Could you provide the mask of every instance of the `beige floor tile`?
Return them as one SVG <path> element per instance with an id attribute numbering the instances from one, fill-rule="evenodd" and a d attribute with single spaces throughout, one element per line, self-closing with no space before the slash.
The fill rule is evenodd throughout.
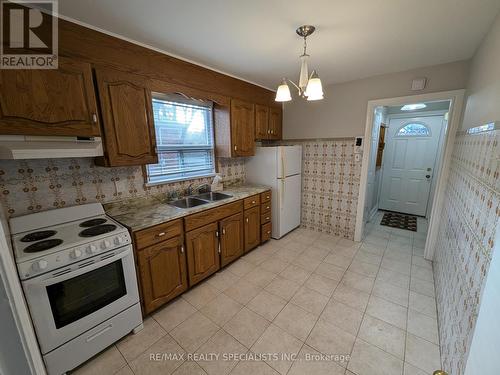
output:
<path id="1" fill-rule="evenodd" d="M 235 367 L 231 373 L 231 375 L 276 375 L 280 374 L 276 371 L 265 362 L 261 361 L 247 360 L 249 361 L 240 361 L 236 367 Z"/>
<path id="2" fill-rule="evenodd" d="M 144 328 L 135 334 L 129 334 L 117 343 L 117 348 L 128 362 L 134 359 L 142 353 L 167 333 L 153 318 L 149 317 L 144 320 Z"/>
<path id="3" fill-rule="evenodd" d="M 283 271 L 289 264 L 287 261 L 277 257 L 272 257 L 261 263 L 260 267 L 270 272 L 277 274 Z"/>
<path id="4" fill-rule="evenodd" d="M 360 247 L 359 249 L 365 252 L 380 256 L 384 256 L 383 255 L 386 249 L 386 245 L 378 245 L 366 243 L 363 243 Z"/>
<path id="5" fill-rule="evenodd" d="M 412 265 L 415 265 L 424 268 L 428 268 L 426 269 L 432 270 L 432 262 L 427 260 L 420 256 L 413 256 L 412 259 Z"/>
<path id="6" fill-rule="evenodd" d="M 209 284 L 205 282 L 201 282 L 201 283 L 192 289 L 183 294 L 182 297 L 188 302 L 196 308 L 199 309 L 214 299 L 221 292 Z"/>
<path id="7" fill-rule="evenodd" d="M 408 316 L 407 331 L 415 335 L 433 343 L 439 346 L 438 326 L 437 319 L 424 314 L 418 312 L 410 308 L 408 312 Z"/>
<path id="8" fill-rule="evenodd" d="M 412 265 L 411 270 L 411 276 L 422 280 L 430 282 L 434 282 L 432 269 L 427 268 L 418 266 L 419 265 Z"/>
<path id="9" fill-rule="evenodd" d="M 334 280 L 339 281 L 341 280 L 344 273 L 345 272 L 342 268 L 335 265 L 323 262 L 316 268 L 315 273 Z"/>
<path id="10" fill-rule="evenodd" d="M 283 329 L 288 333 L 302 341 L 305 340 L 316 322 L 317 317 L 309 312 L 289 302 L 283 309 L 274 320 L 272 323 Z"/>
<path id="11" fill-rule="evenodd" d="M 228 374 L 236 364 L 237 360 L 231 360 L 223 357 L 229 354 L 240 355 L 245 353 L 249 350 L 229 334 L 222 329 L 221 329 L 203 345 L 195 353 L 207 356 L 211 360 L 202 361 L 198 361 L 198 363 L 205 371 L 209 375 L 221 375 Z M 219 356 L 213 359 L 208 356 Z"/>
<path id="12" fill-rule="evenodd" d="M 227 323 L 223 327 L 227 332 L 248 348 L 250 348 L 254 343 L 262 334 L 269 325 L 271 323 L 261 316 L 246 308 L 243 308 Z"/>
<path id="13" fill-rule="evenodd" d="M 393 302 L 403 306 L 408 307 L 409 290 L 405 288 L 401 288 L 391 284 L 378 280 L 375 284 L 373 290 L 373 295 L 383 298 L 391 302 Z"/>
<path id="14" fill-rule="evenodd" d="M 326 305 L 329 298 L 315 291 L 304 286 L 299 289 L 296 293 L 291 300 L 291 302 L 309 312 L 315 315 L 319 315 L 322 311 Z"/>
<path id="15" fill-rule="evenodd" d="M 293 264 L 291 264 L 283 270 L 279 275 L 282 277 L 295 282 L 299 284 L 303 284 L 311 274 L 311 271 L 309 271 Z"/>
<path id="16" fill-rule="evenodd" d="M 422 370 L 406 362 L 404 364 L 404 375 L 429 375 L 429 374 Z"/>
<path id="17" fill-rule="evenodd" d="M 384 256 L 384 257 L 381 263 L 381 268 L 383 268 L 391 270 L 408 275 L 409 277 L 411 268 L 411 264 L 407 262 L 403 262 L 396 260 L 391 259 Z"/>
<path id="18" fill-rule="evenodd" d="M 396 271 L 380 268 L 380 269 L 377 275 L 377 280 L 397 286 L 401 288 L 409 289 L 410 280 L 410 276 L 400 273 Z"/>
<path id="19" fill-rule="evenodd" d="M 381 266 L 380 265 L 382 259 L 382 255 L 374 254 L 370 252 L 365 251 L 364 249 L 360 249 L 356 254 L 354 258 L 354 260 L 361 261 L 359 262 L 369 263 L 377 266 Z"/>
<path id="20" fill-rule="evenodd" d="M 334 253 L 330 253 L 323 261 L 325 263 L 332 264 L 344 270 L 344 272 L 348 268 L 352 261 L 352 258 L 339 255 Z"/>
<path id="21" fill-rule="evenodd" d="M 410 290 L 414 292 L 418 293 L 431 297 L 435 298 L 435 292 L 434 283 L 426 281 L 416 278 L 411 278 L 410 286 Z"/>
<path id="22" fill-rule="evenodd" d="M 397 262 L 406 264 L 404 265 L 406 266 L 399 265 L 399 267 L 403 267 L 405 268 L 405 273 L 408 274 L 406 270 L 407 269 L 407 265 L 411 263 L 411 260 L 412 256 L 411 251 L 407 250 L 403 251 L 396 249 L 394 249 L 390 248 L 385 251 L 384 256 L 383 258 L 389 261 Z M 393 265 L 397 268 L 398 264 Z"/>
<path id="23" fill-rule="evenodd" d="M 182 298 L 178 298 L 171 302 L 164 307 L 153 314 L 152 317 L 168 332 L 184 321 L 197 311 L 192 305 Z"/>
<path id="24" fill-rule="evenodd" d="M 256 296 L 247 304 L 247 308 L 255 312 L 270 321 L 274 319 L 287 303 L 287 301 L 275 295 L 263 290 Z"/>
<path id="25" fill-rule="evenodd" d="M 349 268 L 349 271 L 357 273 L 365 276 L 372 277 L 376 277 L 380 266 L 370 263 L 363 262 L 355 258 L 351 264 Z"/>
<path id="26" fill-rule="evenodd" d="M 130 367 L 128 365 L 122 368 L 117 372 L 112 375 L 134 375 L 134 374 Z"/>
<path id="27" fill-rule="evenodd" d="M 409 297 L 409 307 L 414 310 L 433 317 L 437 317 L 436 305 L 435 298 L 427 296 L 422 294 L 416 293 L 411 291 Z"/>
<path id="28" fill-rule="evenodd" d="M 252 352 L 259 354 L 276 353 L 284 354 L 290 356 L 298 353 L 302 347 L 303 343 L 282 329 L 273 324 L 271 324 L 257 341 L 251 348 Z M 290 367 L 291 367 L 292 361 L 281 358 L 274 360 L 271 358 L 266 362 L 277 371 L 281 374 L 286 374 Z"/>
<path id="29" fill-rule="evenodd" d="M 387 353 L 382 350 L 359 339 L 357 339 L 352 352 L 350 362 L 349 360 L 348 369 L 358 375 L 401 375 L 403 370 L 403 361 Z"/>
<path id="30" fill-rule="evenodd" d="M 321 261 L 329 254 L 329 249 L 327 249 L 320 247 L 316 247 L 314 243 L 312 246 L 307 249 L 303 252 L 303 255 L 311 257 Z"/>
<path id="31" fill-rule="evenodd" d="M 366 311 L 366 313 L 374 317 L 382 320 L 390 324 L 392 324 L 406 331 L 407 313 L 408 309 L 402 306 L 372 295 L 370 298 Z"/>
<path id="32" fill-rule="evenodd" d="M 295 258 L 292 262 L 292 263 L 300 267 L 312 272 L 313 271 L 318 267 L 321 262 L 321 260 L 315 259 L 303 254 L 302 254 Z"/>
<path id="33" fill-rule="evenodd" d="M 331 253 L 346 257 L 353 259 L 358 250 L 358 248 L 356 247 L 339 247 L 337 246 Z"/>
<path id="34" fill-rule="evenodd" d="M 71 374 L 80 375 L 110 374 L 114 374 L 122 368 L 126 366 L 126 361 L 117 348 L 114 345 L 99 354 L 85 363 L 73 372 Z"/>
<path id="35" fill-rule="evenodd" d="M 344 275 L 343 280 L 342 278 L 341 284 L 347 287 L 359 290 L 366 293 L 370 293 L 373 287 L 375 279 L 371 277 L 369 277 L 352 272 L 348 271 Z"/>
<path id="36" fill-rule="evenodd" d="M 298 290 L 300 286 L 299 284 L 284 278 L 280 276 L 278 276 L 270 282 L 265 288 L 265 290 L 282 298 L 286 300 L 290 300 L 297 290 Z"/>
<path id="37" fill-rule="evenodd" d="M 440 360 L 440 354 L 438 346 L 430 342 L 409 333 L 408 332 L 406 340 L 405 361 L 421 369 L 430 374 L 441 367 Z"/>
<path id="38" fill-rule="evenodd" d="M 253 270 L 243 277 L 243 280 L 247 281 L 253 284 L 262 288 L 266 287 L 276 276 L 276 274 L 272 272 L 270 272 L 260 267 L 258 267 Z"/>
<path id="39" fill-rule="evenodd" d="M 305 286 L 315 291 L 328 297 L 330 297 L 333 293 L 338 284 L 338 281 L 313 273 L 307 280 L 304 285 Z"/>
<path id="40" fill-rule="evenodd" d="M 271 254 L 261 251 L 257 251 L 260 249 L 253 249 L 255 250 L 249 252 L 247 255 L 243 256 L 243 258 L 242 259 L 255 265 L 259 265 L 271 256 Z"/>
<path id="41" fill-rule="evenodd" d="M 327 354 L 343 356 L 348 356 L 351 352 L 356 337 L 338 327 L 320 319 L 315 326 L 305 343 L 323 354 Z M 344 368 L 347 362 L 339 362 Z"/>
<path id="42" fill-rule="evenodd" d="M 286 246 L 280 249 L 274 256 L 274 257 L 278 258 L 287 262 L 291 262 L 295 259 L 302 253 L 304 249 L 299 250 L 295 249 L 292 249 Z"/>
<path id="43" fill-rule="evenodd" d="M 244 260 L 244 259 L 240 258 L 227 267 L 228 270 L 232 273 L 238 276 L 242 277 L 254 269 L 256 266 L 253 264 Z"/>
<path id="44" fill-rule="evenodd" d="M 328 323 L 332 324 L 355 336 L 356 336 L 360 325 L 363 318 L 363 313 L 344 304 L 335 300 L 330 300 L 326 307 L 320 316 L 320 318 Z"/>
<path id="45" fill-rule="evenodd" d="M 367 293 L 362 292 L 358 290 L 350 288 L 341 284 L 337 288 L 333 294 L 332 298 L 337 301 L 341 302 L 348 306 L 363 312 L 366 308 L 370 295 Z"/>
<path id="46" fill-rule="evenodd" d="M 334 239 L 333 241 L 328 238 L 320 238 L 314 242 L 313 245 L 315 247 L 327 250 L 328 251 L 332 251 L 335 246 L 335 245 L 338 240 L 336 240 Z"/>
<path id="47" fill-rule="evenodd" d="M 238 282 L 231 287 L 225 290 L 224 293 L 238 302 L 242 304 L 246 304 L 259 293 L 262 289 L 254 284 L 242 279 L 241 278 Z"/>
<path id="48" fill-rule="evenodd" d="M 229 270 L 225 269 L 225 270 L 218 272 L 214 275 L 209 278 L 206 282 L 212 286 L 220 291 L 224 291 L 225 290 L 239 280 L 240 277 L 230 272 Z"/>
<path id="49" fill-rule="evenodd" d="M 371 344 L 393 355 L 402 360 L 404 359 L 405 343 L 405 331 L 381 320 L 374 318 L 367 314 L 363 318 L 358 337 Z"/>
<path id="50" fill-rule="evenodd" d="M 173 338 L 188 352 L 193 352 L 209 339 L 214 334 L 218 331 L 219 327 L 201 313 L 197 312 L 170 332 Z"/>
<path id="51" fill-rule="evenodd" d="M 224 325 L 228 321 L 238 312 L 240 311 L 243 306 L 242 305 L 226 295 L 222 293 L 213 300 L 199 310 L 203 313 L 203 314 L 215 323 L 220 326 Z"/>
<path id="52" fill-rule="evenodd" d="M 175 375 L 206 375 L 206 373 L 196 362 L 192 361 L 186 361 L 172 374 Z"/>
<path id="53" fill-rule="evenodd" d="M 145 375 L 170 374 L 180 367 L 185 359 L 180 357 L 186 354 L 183 349 L 174 341 L 170 335 L 166 335 L 141 355 L 129 364 L 135 375 Z M 156 354 L 160 354 L 160 358 L 156 360 L 151 360 L 151 356 Z M 163 357 L 164 354 L 177 356 L 177 359 Z"/>
<path id="54" fill-rule="evenodd" d="M 344 375 L 345 369 L 332 361 L 323 359 L 321 353 L 306 345 L 305 344 L 299 353 L 298 359 L 294 361 L 288 375 Z"/>

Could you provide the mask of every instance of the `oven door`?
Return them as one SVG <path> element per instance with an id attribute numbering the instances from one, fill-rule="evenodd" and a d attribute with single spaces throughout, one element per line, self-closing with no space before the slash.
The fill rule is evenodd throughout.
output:
<path id="1" fill-rule="evenodd" d="M 132 246 L 130 245 L 90 259 L 85 260 L 58 271 L 49 273 L 23 282 L 23 286 L 43 355 L 50 351 L 121 312 L 139 301 Z"/>

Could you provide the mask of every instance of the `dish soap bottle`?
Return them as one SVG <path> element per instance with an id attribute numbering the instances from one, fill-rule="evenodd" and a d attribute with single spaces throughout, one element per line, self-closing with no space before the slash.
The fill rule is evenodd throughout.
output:
<path id="1" fill-rule="evenodd" d="M 212 182 L 211 186 L 211 190 L 212 192 L 221 191 L 223 190 L 222 178 L 221 177 L 219 174 L 216 174 Z"/>

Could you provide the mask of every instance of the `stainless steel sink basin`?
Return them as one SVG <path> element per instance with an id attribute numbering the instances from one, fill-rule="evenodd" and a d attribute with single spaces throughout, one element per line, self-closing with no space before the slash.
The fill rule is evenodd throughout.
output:
<path id="1" fill-rule="evenodd" d="M 200 199 L 196 197 L 187 197 L 182 199 L 181 199 L 170 202 L 167 204 L 174 206 L 178 208 L 190 208 L 209 203 L 207 201 Z"/>
<path id="2" fill-rule="evenodd" d="M 208 192 L 206 193 L 200 194 L 195 197 L 197 197 L 204 200 L 213 201 L 217 201 L 227 199 L 233 197 L 230 195 L 218 192 Z"/>

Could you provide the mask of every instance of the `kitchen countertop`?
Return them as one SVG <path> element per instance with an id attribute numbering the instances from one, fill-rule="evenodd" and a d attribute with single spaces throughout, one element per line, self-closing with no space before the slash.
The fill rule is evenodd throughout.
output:
<path id="1" fill-rule="evenodd" d="M 184 209 L 175 207 L 168 204 L 164 194 L 145 198 L 135 198 L 104 204 L 104 208 L 107 214 L 133 231 L 136 231 L 183 217 L 232 202 L 269 190 L 270 187 L 259 185 L 244 185 L 227 187 L 221 192 L 233 196 L 230 198 L 193 207 Z"/>

